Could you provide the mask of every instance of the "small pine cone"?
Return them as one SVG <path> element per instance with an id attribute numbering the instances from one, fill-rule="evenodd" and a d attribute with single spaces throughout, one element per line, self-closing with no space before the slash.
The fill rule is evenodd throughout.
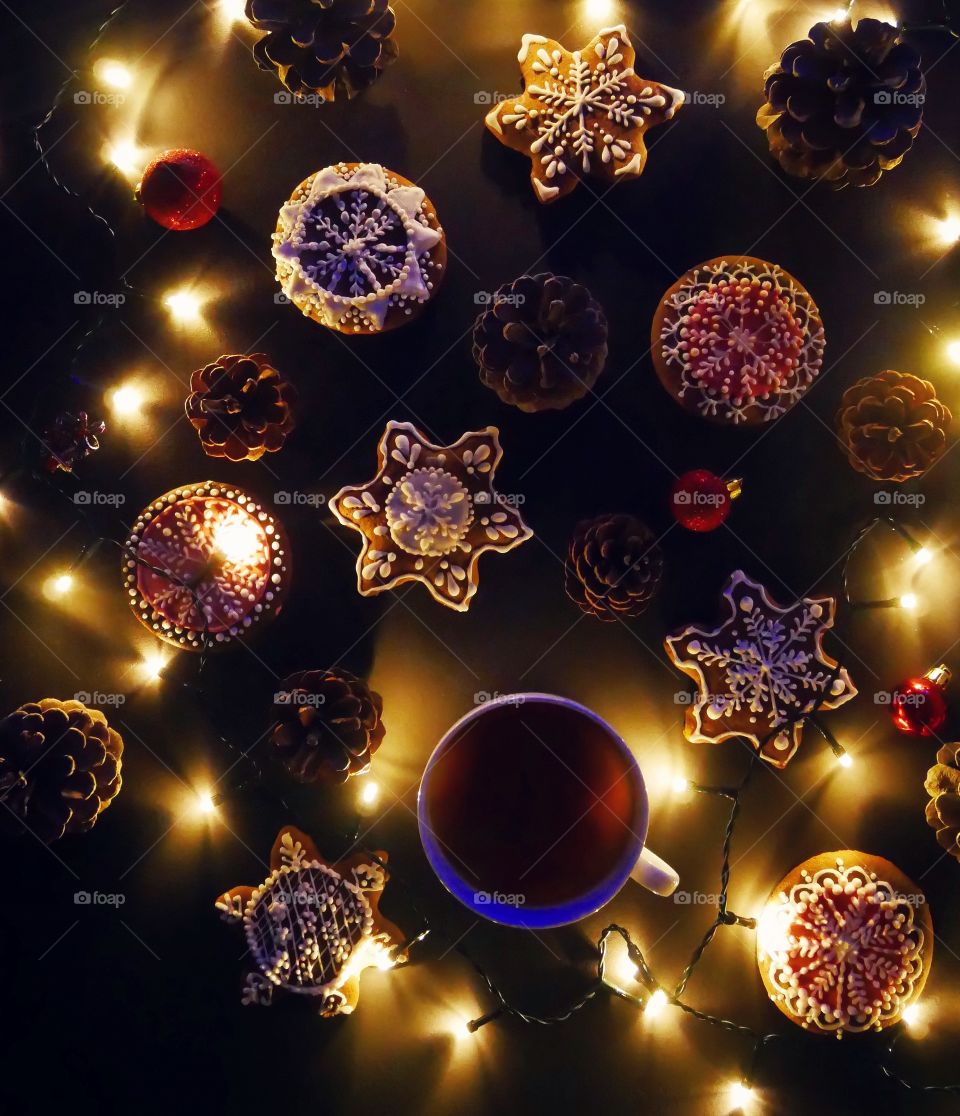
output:
<path id="1" fill-rule="evenodd" d="M 651 530 L 639 520 L 628 514 L 612 514 L 581 522 L 576 528 L 569 547 L 565 570 L 565 586 L 567 594 L 585 612 L 605 621 L 613 621 L 618 616 L 635 616 L 641 614 L 660 586 L 663 566 L 662 552 Z"/>
<path id="2" fill-rule="evenodd" d="M 960 758 L 960 744 L 951 742 L 942 745 L 937 754 L 937 763 L 928 770 L 924 786 L 930 798 L 925 809 L 925 820 L 935 831 L 938 844 L 960 861 L 960 770 L 957 763 Z"/>
<path id="3" fill-rule="evenodd" d="M 254 58 L 260 69 L 276 71 L 283 85 L 293 94 L 317 94 L 322 100 L 333 101 L 338 92 L 350 98 L 375 81 L 387 65 L 395 60 L 399 52 L 392 37 L 396 24 L 395 13 L 386 0 L 246 0 L 246 17 L 253 27 L 268 33 L 254 45 Z"/>
<path id="4" fill-rule="evenodd" d="M 504 401 L 528 412 L 564 408 L 584 396 L 595 384 L 606 363 L 608 329 L 603 310 L 587 288 L 566 277 L 543 273 L 524 276 L 500 288 L 493 297 L 489 308 L 477 318 L 473 335 L 473 355 L 480 369 L 480 380 Z"/>
<path id="5" fill-rule="evenodd" d="M 344 669 L 299 671 L 285 680 L 275 699 L 280 716 L 271 733 L 271 741 L 278 757 L 297 781 L 304 783 L 320 781 L 339 783 L 368 769 L 372 755 L 380 746 L 386 731 L 382 721 L 382 698 L 360 679 Z"/>
<path id="6" fill-rule="evenodd" d="M 205 452 L 209 457 L 256 461 L 265 453 L 278 451 L 295 424 L 292 409 L 297 397 L 293 385 L 281 378 L 264 354 L 242 355 L 223 355 L 214 363 L 194 372 L 191 377 L 191 392 L 185 403 L 187 417 L 198 433 Z"/>
<path id="7" fill-rule="evenodd" d="M 771 152 L 786 172 L 797 177 L 826 180 L 836 188 L 873 185 L 885 171 L 899 165 L 921 128 L 926 87 L 917 49 L 902 40 L 898 27 L 867 17 L 855 23 L 845 20 L 816 23 L 807 38 L 788 45 L 780 60 L 765 73 L 765 101 L 757 115 L 757 124 L 766 131 Z"/>
<path id="8" fill-rule="evenodd" d="M 48 844 L 68 833 L 86 832 L 94 826 L 100 813 L 108 807 L 121 788 L 122 739 L 99 710 L 86 708 L 80 701 L 48 698 L 24 705 L 0 721 L 0 800 L 33 834 Z"/>
<path id="9" fill-rule="evenodd" d="M 849 462 L 854 469 L 878 481 L 902 482 L 925 473 L 944 453 L 952 416 L 950 410 L 937 397 L 932 384 L 911 374 L 887 370 L 861 380 L 844 393 L 836 421 L 840 439 L 847 450 Z"/>

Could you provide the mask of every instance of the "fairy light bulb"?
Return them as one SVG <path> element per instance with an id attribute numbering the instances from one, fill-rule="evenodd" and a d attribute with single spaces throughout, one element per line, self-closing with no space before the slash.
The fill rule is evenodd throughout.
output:
<path id="1" fill-rule="evenodd" d="M 736 1081 L 731 1084 L 728 1089 L 728 1098 L 730 1105 L 730 1110 L 733 1111 L 746 1108 L 754 1098 L 753 1090 L 742 1081 Z"/>
<path id="2" fill-rule="evenodd" d="M 943 246 L 948 247 L 953 245 L 960 241 L 960 216 L 956 215 L 951 215 L 936 222 L 936 228 L 938 239 Z"/>
<path id="3" fill-rule="evenodd" d="M 906 611 L 912 611 L 916 609 L 918 604 L 918 598 L 916 594 L 911 591 L 900 596 L 899 601 L 900 607 Z"/>
<path id="4" fill-rule="evenodd" d="M 200 298 L 188 289 L 181 288 L 170 292 L 164 297 L 163 301 L 174 321 L 180 324 L 189 324 L 199 322 L 201 318 L 200 308 L 202 304 Z"/>
<path id="5" fill-rule="evenodd" d="M 837 757 L 838 764 L 847 769 L 851 768 L 854 762 L 852 757 L 848 752 L 844 752 Z"/>
<path id="6" fill-rule="evenodd" d="M 217 801 L 213 793 L 207 790 L 197 792 L 195 806 L 196 812 L 201 815 L 208 817 L 216 813 L 217 805 Z"/>
<path id="7" fill-rule="evenodd" d="M 105 150 L 106 160 L 126 176 L 133 176 L 138 172 L 142 164 L 139 146 L 132 140 L 117 140 L 108 144 Z"/>
<path id="8" fill-rule="evenodd" d="M 147 655 L 143 660 L 141 664 L 141 672 L 145 681 L 150 682 L 159 680 L 163 669 L 166 665 L 167 659 L 161 654 L 156 652 Z"/>
<path id="9" fill-rule="evenodd" d="M 691 784 L 687 778 L 679 776 L 672 779 L 670 784 L 672 792 L 679 794 L 683 794 L 690 790 Z"/>
<path id="10" fill-rule="evenodd" d="M 919 1004 L 913 1003 L 904 1009 L 901 1016 L 903 1022 L 909 1028 L 915 1028 L 921 1021 L 923 1012 Z"/>
<path id="11" fill-rule="evenodd" d="M 960 338 L 949 341 L 946 347 L 946 355 L 950 361 L 960 366 Z"/>
<path id="12" fill-rule="evenodd" d="M 110 405 L 115 417 L 121 418 L 133 416 L 139 412 L 144 402 L 144 392 L 134 384 L 124 384 L 112 392 L 109 399 Z"/>
<path id="13" fill-rule="evenodd" d="M 618 12 L 618 6 L 615 0 L 582 0 L 583 19 L 603 21 L 615 17 Z"/>
<path id="14" fill-rule="evenodd" d="M 929 563 L 933 557 L 933 553 L 931 549 L 925 546 L 921 546 L 914 555 L 914 561 L 917 566 L 923 566 Z"/>
<path id="15" fill-rule="evenodd" d="M 359 804 L 362 811 L 367 812 L 374 810 L 379 800 L 380 794 L 380 788 L 378 784 L 371 780 L 369 780 L 364 783 L 359 795 Z"/>
<path id="16" fill-rule="evenodd" d="M 669 1004 L 669 1000 L 666 994 L 663 990 L 658 988 L 649 997 L 644 1008 L 644 1015 L 650 1019 L 654 1019 L 658 1018 Z"/>
<path id="17" fill-rule="evenodd" d="M 74 584 L 74 579 L 72 574 L 68 572 L 64 572 L 51 578 L 48 582 L 49 591 L 56 596 L 61 597 L 68 593 L 72 588 Z"/>
<path id="18" fill-rule="evenodd" d="M 250 565 L 260 558 L 263 548 L 263 539 L 260 527 L 245 514 L 229 514 L 213 527 L 212 538 L 214 548 L 223 559 L 234 565 Z"/>
<path id="19" fill-rule="evenodd" d="M 220 0 L 219 9 L 223 16 L 232 22 L 246 22 L 246 4 L 245 0 Z"/>
<path id="20" fill-rule="evenodd" d="M 130 88 L 133 82 L 133 73 L 125 64 L 112 59 L 101 59 L 94 65 L 94 74 L 98 81 L 112 89 L 123 90 Z"/>

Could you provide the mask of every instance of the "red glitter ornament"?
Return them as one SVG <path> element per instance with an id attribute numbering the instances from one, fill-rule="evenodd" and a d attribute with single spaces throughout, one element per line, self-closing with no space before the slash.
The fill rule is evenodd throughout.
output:
<path id="1" fill-rule="evenodd" d="M 716 529 L 727 519 L 734 499 L 740 495 L 742 488 L 739 478 L 727 481 L 706 469 L 696 469 L 683 473 L 674 483 L 671 490 L 671 511 L 676 521 L 686 529 L 696 532 L 708 532 Z"/>
<path id="2" fill-rule="evenodd" d="M 150 217 L 163 227 L 175 231 L 189 231 L 206 225 L 217 213 L 221 200 L 221 176 L 215 165 L 201 152 L 188 149 L 174 149 L 163 152 L 148 165 L 134 193 Z"/>
<path id="3" fill-rule="evenodd" d="M 939 665 L 922 676 L 908 679 L 897 688 L 892 696 L 892 715 L 894 726 L 903 733 L 925 737 L 934 735 L 945 723 L 947 715 L 947 704 L 943 694 L 952 674 L 945 665 Z"/>

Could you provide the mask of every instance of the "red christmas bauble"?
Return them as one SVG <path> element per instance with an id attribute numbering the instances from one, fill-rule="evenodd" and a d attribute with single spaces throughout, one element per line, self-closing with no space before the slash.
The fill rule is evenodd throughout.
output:
<path id="1" fill-rule="evenodd" d="M 943 726 L 947 716 L 947 705 L 941 683 L 925 675 L 906 680 L 892 694 L 892 716 L 895 727 L 904 733 L 926 737 L 933 735 Z"/>
<path id="2" fill-rule="evenodd" d="M 221 199 L 221 176 L 215 165 L 200 152 L 187 149 L 174 149 L 163 152 L 147 166 L 136 189 L 136 196 L 151 218 L 165 228 L 176 231 L 189 231 L 206 225 L 217 213 Z"/>
<path id="3" fill-rule="evenodd" d="M 678 477 L 671 488 L 671 511 L 676 521 L 686 529 L 697 532 L 707 532 L 716 529 L 727 519 L 734 498 L 740 493 L 739 481 L 728 482 L 706 469 L 693 469 Z"/>

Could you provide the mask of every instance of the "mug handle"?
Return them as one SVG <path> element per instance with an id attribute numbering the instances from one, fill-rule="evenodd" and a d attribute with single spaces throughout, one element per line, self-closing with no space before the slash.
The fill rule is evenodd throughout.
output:
<path id="1" fill-rule="evenodd" d="M 676 871 L 648 848 L 644 847 L 641 851 L 630 877 L 649 890 L 661 896 L 670 896 L 676 889 L 679 883 L 679 877 Z"/>

